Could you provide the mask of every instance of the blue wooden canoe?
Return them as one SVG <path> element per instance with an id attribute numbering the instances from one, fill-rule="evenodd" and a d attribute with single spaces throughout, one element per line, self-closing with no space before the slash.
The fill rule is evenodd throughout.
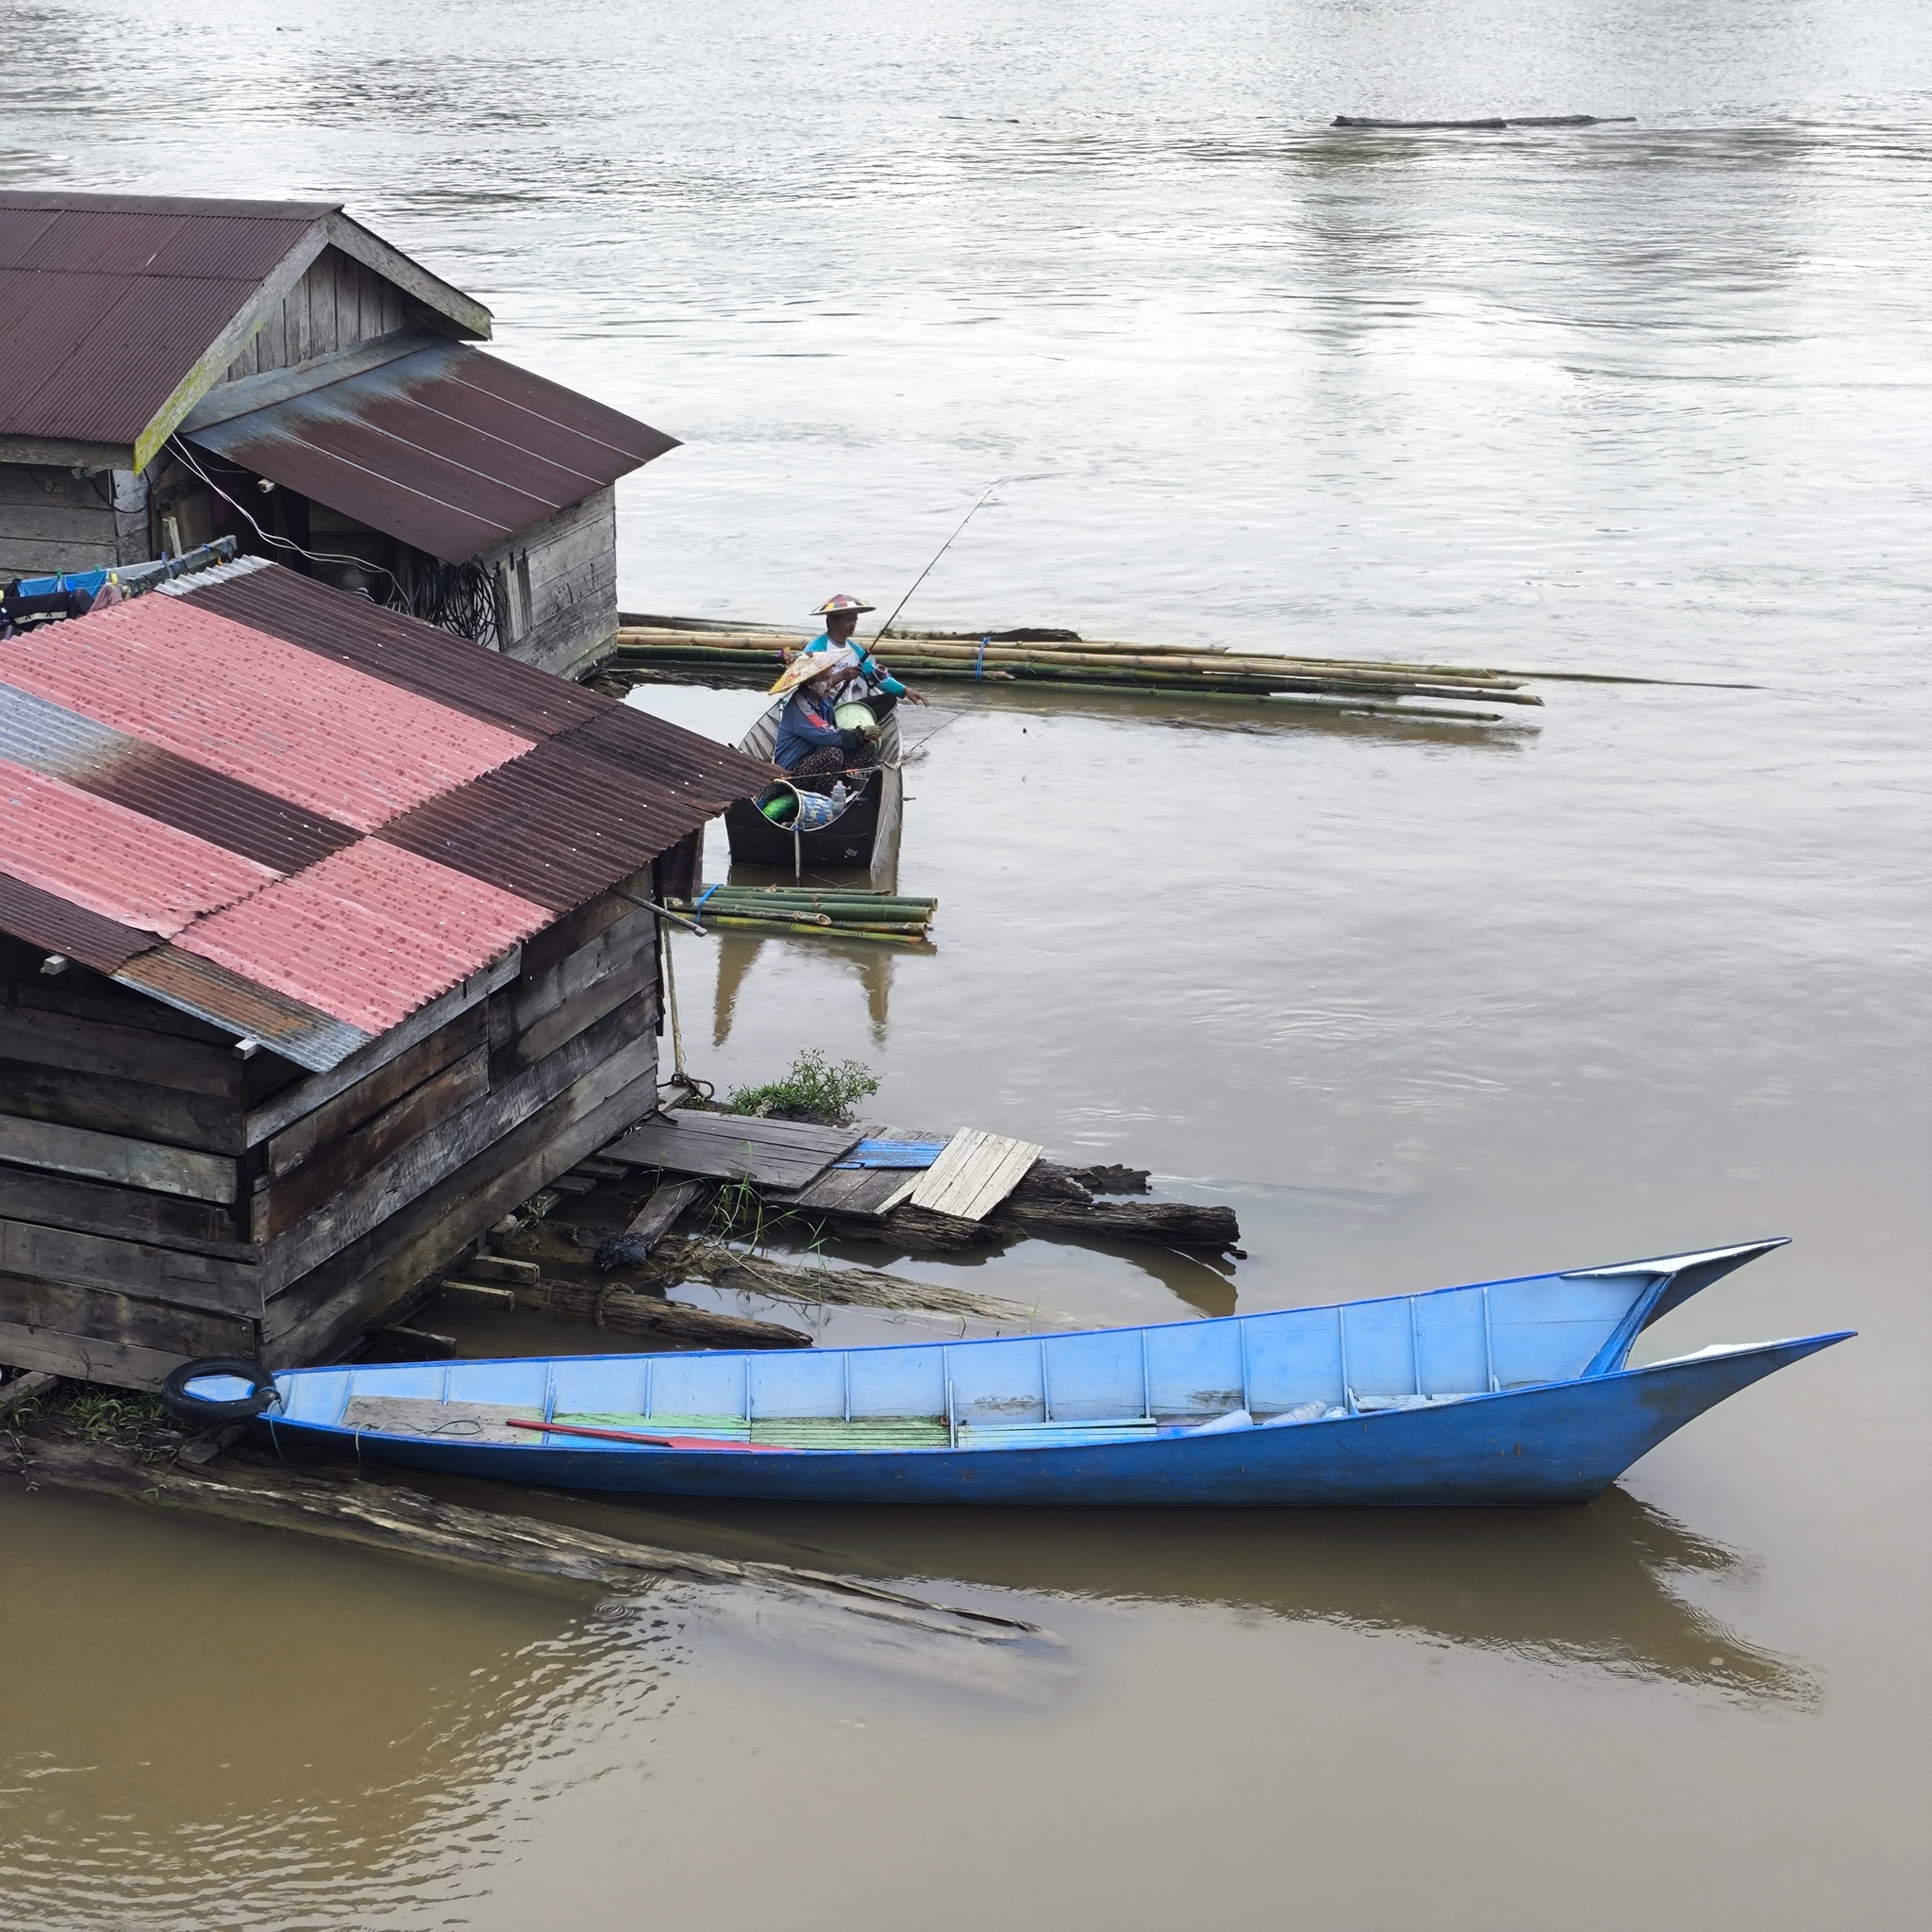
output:
<path id="1" fill-rule="evenodd" d="M 792 1352 L 702 1352 L 324 1368 L 281 1372 L 263 1426 L 398 1464 L 497 1480 L 591 1490 L 824 1502 L 1236 1506 L 1527 1504 L 1586 1501 L 1688 1420 L 1775 1370 L 1846 1338 L 1849 1331 L 1713 1350 L 1633 1370 L 1625 1360 L 1638 1332 L 1707 1285 L 1783 1241 L 1765 1241 L 1720 1250 L 1322 1307 L 1149 1326 L 988 1340 Z"/>

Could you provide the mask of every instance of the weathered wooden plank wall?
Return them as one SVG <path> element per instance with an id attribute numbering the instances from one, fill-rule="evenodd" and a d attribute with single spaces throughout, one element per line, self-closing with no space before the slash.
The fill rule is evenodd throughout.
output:
<path id="1" fill-rule="evenodd" d="M 617 625 L 615 490 L 606 488 L 522 532 L 507 543 L 481 554 L 476 561 L 495 585 L 499 643 L 507 653 L 559 675 L 569 675 L 591 661 L 614 641 Z"/>
<path id="2" fill-rule="evenodd" d="M 227 380 L 292 366 L 409 326 L 428 325 L 426 312 L 386 278 L 334 247 L 324 250 L 226 371 Z"/>
<path id="3" fill-rule="evenodd" d="M 278 1363 L 306 1359 L 337 1346 L 418 1281 L 447 1265 L 485 1226 L 650 1109 L 656 1100 L 657 938 L 646 873 L 594 900 L 327 1074 L 307 1075 L 266 1054 L 240 1061 L 225 1035 L 75 968 L 53 979 L 39 974 L 40 953 L 0 940 L 0 1067 L 20 1073 L 0 1082 L 0 1361 L 150 1386 L 183 1354 L 267 1352 Z"/>
<path id="4" fill-rule="evenodd" d="M 0 464 L 0 583 L 17 576 L 84 571 L 141 561 L 150 557 L 146 480 L 129 472 L 107 471 L 76 477 L 64 466 Z"/>

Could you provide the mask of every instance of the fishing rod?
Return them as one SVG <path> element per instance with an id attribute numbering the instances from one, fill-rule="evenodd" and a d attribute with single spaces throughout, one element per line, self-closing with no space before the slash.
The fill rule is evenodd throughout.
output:
<path id="1" fill-rule="evenodd" d="M 1007 479 L 1003 477 L 996 480 L 973 506 L 901 600 L 900 604 L 875 634 L 875 641 L 884 639 L 914 593 L 979 509 Z"/>

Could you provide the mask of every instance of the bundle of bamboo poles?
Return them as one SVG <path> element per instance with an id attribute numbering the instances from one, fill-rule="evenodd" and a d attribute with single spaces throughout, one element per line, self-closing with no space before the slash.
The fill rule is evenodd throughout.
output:
<path id="1" fill-rule="evenodd" d="M 938 905 L 937 899 L 869 892 L 793 887 L 735 887 L 720 885 L 708 888 L 691 899 L 668 899 L 666 908 L 706 927 L 779 933 L 804 938 L 846 939 L 879 944 L 917 945 L 929 942 L 929 925 Z"/>
<path id="2" fill-rule="evenodd" d="M 1539 707 L 1542 700 L 1498 672 L 1454 666 L 1174 650 L 1091 641 L 1041 643 L 912 635 L 890 637 L 874 645 L 889 653 L 891 668 L 924 680 L 1059 684 L 1083 690 L 1315 704 L 1388 714 L 1498 722 L 1497 714 L 1447 708 L 1439 701 Z M 699 630 L 653 625 L 619 628 L 616 659 L 620 665 L 725 670 L 774 676 L 805 640 L 769 631 Z"/>

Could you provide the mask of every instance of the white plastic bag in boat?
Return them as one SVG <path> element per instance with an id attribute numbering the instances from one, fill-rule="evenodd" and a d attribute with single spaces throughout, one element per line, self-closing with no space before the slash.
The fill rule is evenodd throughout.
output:
<path id="1" fill-rule="evenodd" d="M 1188 1433 L 1194 1435 L 1233 1432 L 1255 1427 L 1254 1417 L 1244 1407 L 1191 1429 Z"/>

